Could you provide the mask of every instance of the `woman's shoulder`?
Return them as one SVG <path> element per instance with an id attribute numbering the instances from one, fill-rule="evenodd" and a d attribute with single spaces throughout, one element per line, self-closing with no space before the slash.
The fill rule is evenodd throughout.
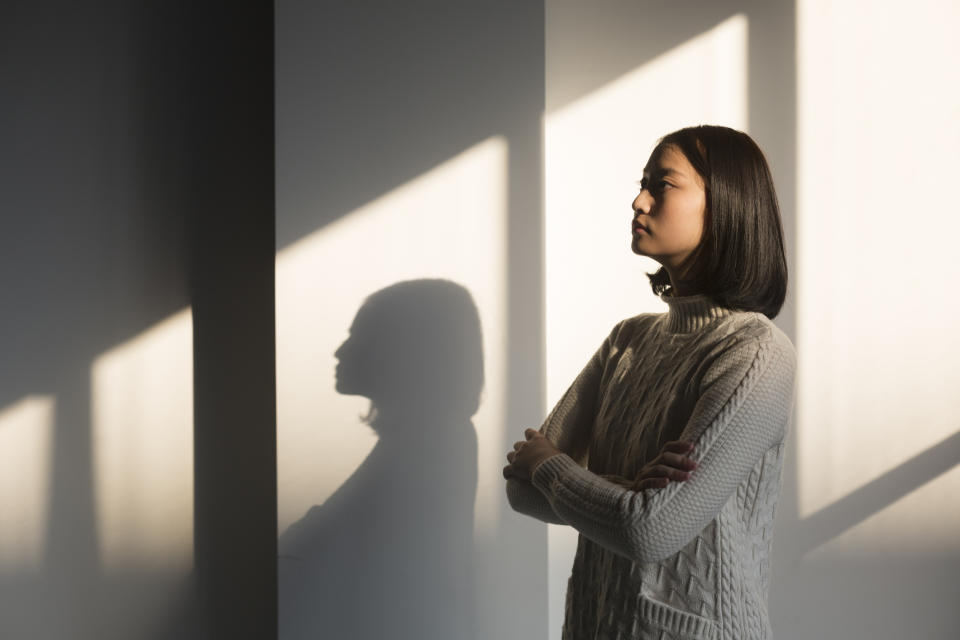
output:
<path id="1" fill-rule="evenodd" d="M 646 312 L 626 318 L 616 323 L 613 327 L 610 333 L 611 338 L 615 340 L 620 339 L 631 339 L 639 335 L 649 331 L 657 320 L 663 314 Z"/>
<path id="2" fill-rule="evenodd" d="M 749 311 L 736 311 L 717 322 L 714 328 L 715 346 L 722 350 L 745 350 L 782 357 L 793 367 L 796 363 L 796 349 L 791 339 L 776 323 L 761 312 Z"/>

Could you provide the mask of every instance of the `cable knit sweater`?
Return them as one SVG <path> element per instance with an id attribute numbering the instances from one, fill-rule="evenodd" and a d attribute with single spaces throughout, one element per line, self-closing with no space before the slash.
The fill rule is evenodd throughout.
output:
<path id="1" fill-rule="evenodd" d="M 722 308 L 703 295 L 663 297 L 669 312 L 641 314 L 618 323 L 547 417 L 540 431 L 562 451 L 538 463 L 530 481 L 507 480 L 507 493 L 512 509 L 550 523 L 568 524 L 580 532 L 572 573 L 568 582 L 562 640 L 747 640 L 771 638 L 768 603 L 773 522 L 779 493 L 785 441 L 795 400 L 796 354 L 790 339 L 763 314 Z M 642 466 L 660 453 L 664 444 L 672 439 L 695 443 L 689 456 L 700 464 L 685 481 L 672 481 L 664 488 L 635 491 L 631 487 Z"/>

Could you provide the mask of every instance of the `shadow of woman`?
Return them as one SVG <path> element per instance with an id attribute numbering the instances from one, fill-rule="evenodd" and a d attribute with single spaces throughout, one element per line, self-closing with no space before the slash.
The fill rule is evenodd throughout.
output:
<path id="1" fill-rule="evenodd" d="M 369 397 L 371 410 L 363 420 L 377 433 L 377 444 L 358 468 L 322 505 L 315 506 L 281 535 L 279 542 L 279 591 L 280 639 L 324 637 L 333 640 L 413 639 L 422 640 L 475 640 L 473 546 L 474 506 L 477 483 L 477 436 L 470 418 L 478 408 L 483 382 L 482 332 L 476 307 L 467 289 L 447 280 L 418 280 L 396 283 L 369 296 L 356 315 L 348 338 L 334 355 L 338 358 L 336 389 L 343 394 Z"/>

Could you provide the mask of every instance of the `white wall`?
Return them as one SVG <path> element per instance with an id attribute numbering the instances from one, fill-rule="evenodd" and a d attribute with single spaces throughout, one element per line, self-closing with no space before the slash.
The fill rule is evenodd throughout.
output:
<path id="1" fill-rule="evenodd" d="M 191 594 L 184 588 L 193 565 L 193 459 L 192 328 L 186 264 L 187 242 L 180 218 L 187 188 L 181 168 L 185 154 L 174 93 L 178 55 L 167 52 L 162 63 L 150 56 L 161 49 L 159 31 L 175 22 L 168 13 L 149 15 L 144 6 L 9 3 L 0 28 L 5 53 L 0 57 L 0 197 L 4 229 L 0 243 L 0 508 L 0 637 L 50 639 L 183 637 L 184 627 L 170 634 L 171 623 Z"/>
<path id="2" fill-rule="evenodd" d="M 796 520 L 784 520 L 778 534 L 783 553 L 775 612 L 786 637 L 898 638 L 918 634 L 928 638 L 956 638 L 958 621 L 956 576 L 960 563 L 960 435 L 955 390 L 960 382 L 957 306 L 953 294 L 960 271 L 953 240 L 960 229 L 952 189 L 960 163 L 960 48 L 955 35 L 960 22 L 958 5 L 928 0 L 909 4 L 802 0 L 797 7 L 798 130 L 797 265 L 797 337 L 800 359 L 796 460 L 798 503 Z M 817 614 L 797 619 L 786 608 L 795 607 Z"/>
<path id="3" fill-rule="evenodd" d="M 277 4 L 277 379 L 281 637 L 444 638 L 542 637 L 546 631 L 546 531 L 509 510 L 501 471 L 512 443 L 542 418 L 542 215 L 543 11 L 539 3 L 419 3 L 415 9 L 401 3 L 379 3 L 375 12 L 360 4 L 283 2 Z M 362 422 L 372 396 L 379 399 L 382 421 L 375 429 Z M 482 393 L 476 411 L 459 396 Z M 482 388 L 469 375 L 480 366 L 484 375 Z M 371 296 L 390 296 L 387 302 L 366 304 Z"/>
<path id="4" fill-rule="evenodd" d="M 888 3 L 826 2 L 772 3 L 726 2 L 685 9 L 658 3 L 601 2 L 599 6 L 550 0 L 546 1 L 546 217 L 548 405 L 556 400 L 616 319 L 659 309 L 643 274 L 657 266 L 628 252 L 627 229 L 632 180 L 637 179 L 656 137 L 691 123 L 723 124 L 748 131 L 766 152 L 778 188 L 791 270 L 787 302 L 775 322 L 793 339 L 799 354 L 799 394 L 775 536 L 771 616 L 777 638 L 846 638 L 955 637 L 960 514 L 957 504 L 960 450 L 953 390 L 960 379 L 953 291 L 958 269 L 951 246 L 958 218 L 950 187 L 959 166 L 960 104 L 955 33 L 960 17 L 954 8 L 932 0 L 905 7 Z M 577 532 L 550 524 L 550 637 L 558 637 Z"/>
<path id="5" fill-rule="evenodd" d="M 627 226 L 635 183 L 657 137 L 689 123 L 723 124 L 748 131 L 764 149 L 776 180 L 786 238 L 791 287 L 777 323 L 795 342 L 800 360 L 799 395 L 777 518 L 771 608 L 777 637 L 900 638 L 919 627 L 924 637 L 950 637 L 958 622 L 952 578 L 958 568 L 957 439 L 951 404 L 958 352 L 949 293 L 957 270 L 948 244 L 956 228 L 949 189 L 957 165 L 958 131 L 956 12 L 930 0 L 904 8 L 852 2 L 717 2 L 700 4 L 546 1 L 543 15 L 507 4 L 486 12 L 440 3 L 423 11 L 336 12 L 290 2 L 278 4 L 277 307 L 280 535 L 296 522 L 328 536 L 353 565 L 332 573 L 363 587 L 373 561 L 350 550 L 372 525 L 384 527 L 373 538 L 399 554 L 404 528 L 369 516 L 368 501 L 425 490 L 444 452 L 374 455 L 383 439 L 361 423 L 365 398 L 336 391 L 335 356 L 366 297 L 400 280 L 445 277 L 468 289 L 481 316 L 485 382 L 480 410 L 470 417 L 477 457 L 458 449 L 459 470 L 446 475 L 473 490 L 473 593 L 452 596 L 451 602 L 473 601 L 467 624 L 467 637 L 558 637 L 576 533 L 567 528 L 541 525 L 510 512 L 502 492 L 503 455 L 525 426 L 537 425 L 615 321 L 638 312 L 663 310 L 646 282 L 656 263 L 630 253 Z M 316 621 L 292 618 L 298 593 L 316 593 L 285 580 L 281 557 L 281 637 L 295 637 Z M 381 508 L 400 519 L 416 510 L 412 497 L 395 497 Z M 454 502 L 442 502 L 439 518 L 464 537 Z M 342 525 L 320 508 L 340 496 Z M 424 585 L 390 579 L 388 589 Z"/>

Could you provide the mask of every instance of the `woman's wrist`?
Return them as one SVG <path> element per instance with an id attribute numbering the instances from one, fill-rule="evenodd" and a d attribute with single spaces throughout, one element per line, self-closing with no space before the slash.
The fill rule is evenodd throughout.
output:
<path id="1" fill-rule="evenodd" d="M 534 462 L 530 467 L 530 476 L 531 482 L 536 471 L 540 466 L 544 462 L 549 459 L 559 455 L 563 455 L 563 452 L 559 451 L 554 451 L 542 457 Z"/>

